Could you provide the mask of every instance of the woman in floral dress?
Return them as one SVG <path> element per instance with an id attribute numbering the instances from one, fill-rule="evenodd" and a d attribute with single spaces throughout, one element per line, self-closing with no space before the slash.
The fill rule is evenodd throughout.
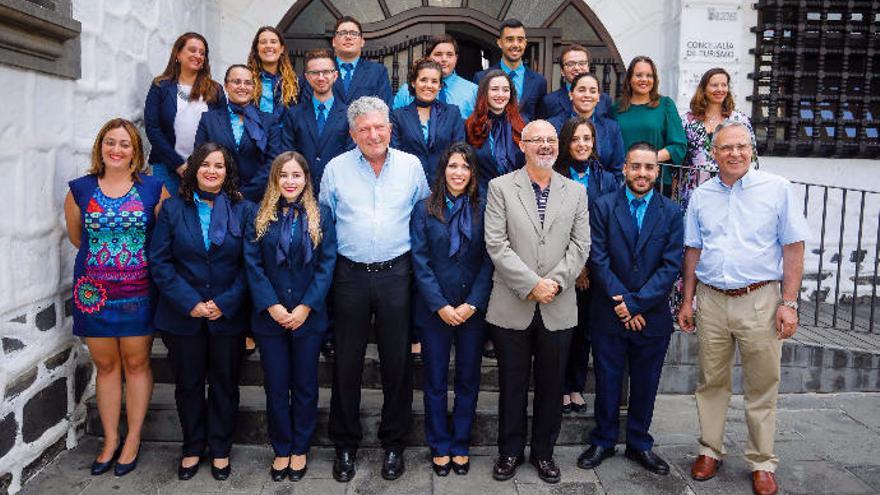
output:
<path id="1" fill-rule="evenodd" d="M 133 123 L 123 119 L 113 119 L 102 127 L 93 146 L 89 174 L 69 182 L 70 190 L 65 199 L 64 209 L 69 239 L 78 250 L 74 267 L 73 308 L 73 334 L 84 339 L 97 368 L 96 389 L 97 403 L 104 433 L 104 446 L 90 468 L 93 475 L 103 474 L 113 467 L 117 476 L 125 475 L 136 467 L 140 445 L 141 429 L 150 399 L 153 384 L 149 361 L 152 342 L 154 298 L 145 249 L 161 202 L 168 194 L 160 180 L 141 174 L 145 162 L 141 140 Z M 125 391 L 127 434 L 124 442 L 120 440 L 118 431 L 123 389 L 122 385 L 123 371 L 126 384 Z"/>

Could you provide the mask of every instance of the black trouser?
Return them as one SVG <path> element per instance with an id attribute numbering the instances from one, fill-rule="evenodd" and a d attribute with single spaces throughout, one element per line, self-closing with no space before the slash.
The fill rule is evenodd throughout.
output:
<path id="1" fill-rule="evenodd" d="M 409 428 L 412 397 L 412 384 L 409 342 L 411 263 L 408 255 L 396 261 L 391 267 L 380 271 L 367 271 L 361 266 L 341 257 L 337 261 L 334 280 L 333 296 L 335 303 L 335 337 L 336 353 L 329 425 L 329 436 L 338 449 L 357 449 L 363 435 L 360 420 L 361 383 L 365 352 L 372 321 L 374 326 L 381 364 L 383 402 L 378 438 L 385 449 L 402 451 L 406 434 Z"/>
<path id="2" fill-rule="evenodd" d="M 213 459 L 229 457 L 239 403 L 239 375 L 244 349 L 244 334 L 232 335 L 211 334 L 204 325 L 196 335 L 188 336 L 174 335 L 166 332 L 162 333 L 163 341 L 168 349 L 168 357 L 173 369 L 176 383 L 175 392 L 176 405 L 183 434 L 182 456 L 202 456 L 207 445 Z M 205 395 L 206 379 L 208 386 L 207 401 Z"/>
<path id="3" fill-rule="evenodd" d="M 563 394 L 569 394 L 574 392 L 583 393 L 585 387 L 588 368 L 588 362 L 591 344 L 589 327 L 590 323 L 589 309 L 590 301 L 590 293 L 589 289 L 585 291 L 577 289 L 576 294 L 578 313 L 578 325 L 574 327 L 563 389 Z"/>
<path id="4" fill-rule="evenodd" d="M 528 390 L 534 355 L 534 388 L 531 451 L 531 456 L 540 460 L 552 460 L 554 447 L 561 427 L 561 401 L 564 377 L 572 334 L 572 329 L 549 331 L 545 328 L 537 309 L 533 321 L 525 330 L 513 330 L 491 326 L 491 333 L 495 346 L 499 370 L 500 395 L 499 400 L 499 430 L 498 439 L 499 453 L 503 456 L 522 456 L 526 442 Z"/>

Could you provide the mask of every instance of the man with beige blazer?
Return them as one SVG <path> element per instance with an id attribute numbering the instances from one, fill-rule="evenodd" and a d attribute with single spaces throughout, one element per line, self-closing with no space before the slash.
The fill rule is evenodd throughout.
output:
<path id="1" fill-rule="evenodd" d="M 577 318 L 575 279 L 584 267 L 590 247 L 590 235 L 586 193 L 583 186 L 553 171 L 552 167 L 558 155 L 558 139 L 554 127 L 546 121 L 536 119 L 523 129 L 520 146 L 526 157 L 525 167 L 495 179 L 489 183 L 485 216 L 485 239 L 487 251 L 495 266 L 493 285 L 486 316 L 498 358 L 500 388 L 499 411 L 499 456 L 492 472 L 496 480 L 510 479 L 524 459 L 527 425 L 527 403 L 533 356 L 535 384 L 530 461 L 537 469 L 542 480 L 554 484 L 562 478 L 553 458 L 553 450 L 561 425 L 561 397 L 568 350 Z"/>

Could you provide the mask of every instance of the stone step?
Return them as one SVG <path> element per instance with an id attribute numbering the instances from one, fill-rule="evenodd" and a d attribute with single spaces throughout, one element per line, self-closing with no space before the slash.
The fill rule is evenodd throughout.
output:
<path id="1" fill-rule="evenodd" d="M 160 339 L 155 339 L 152 351 L 151 362 L 155 383 L 174 383 L 172 368 L 167 358 L 167 350 Z M 378 350 L 375 344 L 368 344 L 364 363 L 362 388 L 367 389 L 382 389 Z M 239 382 L 240 386 L 263 386 L 263 373 L 260 361 L 259 350 L 253 354 L 245 357 Z M 498 392 L 499 388 L 499 379 L 497 362 L 495 359 L 483 358 L 481 368 L 481 379 L 480 386 L 481 390 Z M 332 387 L 333 363 L 320 356 L 318 375 L 319 387 L 328 388 Z M 421 364 L 415 363 L 413 369 L 413 381 L 415 389 L 422 390 L 423 368 Z M 595 376 L 590 366 L 588 370 L 585 391 L 589 393 L 595 393 Z M 453 389 L 454 365 L 454 351 L 449 370 L 449 388 Z"/>
<path id="2" fill-rule="evenodd" d="M 174 386 L 170 384 L 156 384 L 142 434 L 143 441 L 182 442 L 182 437 L 174 397 Z M 264 389 L 258 386 L 242 386 L 235 438 L 235 444 L 268 444 Z M 498 392 L 481 391 L 478 399 L 477 412 L 472 431 L 472 446 L 493 446 L 497 444 L 498 424 Z M 564 415 L 557 445 L 581 445 L 585 443 L 594 424 L 593 412 L 594 396 L 586 395 L 587 407 L 585 412 Z M 380 446 L 377 438 L 382 400 L 381 390 L 366 389 L 362 391 L 361 406 L 361 419 L 364 435 L 362 446 L 369 447 Z M 414 391 L 412 422 L 406 445 L 420 446 L 425 445 L 424 427 L 425 419 L 422 391 Z M 332 446 L 328 436 L 328 422 L 330 398 L 330 390 L 322 387 L 319 391 L 318 425 L 312 445 Z M 95 401 L 91 399 L 87 404 L 86 432 L 90 435 L 102 436 L 102 429 Z M 621 415 L 621 430 L 625 425 L 625 409 Z M 531 402 L 532 398 L 530 393 L 529 402 L 529 425 L 531 425 Z M 449 405 L 451 410 L 453 394 L 449 393 Z M 120 422 L 125 423 L 124 411 Z"/>

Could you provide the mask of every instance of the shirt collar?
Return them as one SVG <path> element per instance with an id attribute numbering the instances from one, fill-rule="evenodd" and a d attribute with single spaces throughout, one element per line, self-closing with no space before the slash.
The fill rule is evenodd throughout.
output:
<path id="1" fill-rule="evenodd" d="M 200 199 L 200 198 L 197 192 L 193 192 L 193 198 L 194 202 L 198 205 L 204 204 L 207 205 L 207 203 Z"/>
<path id="2" fill-rule="evenodd" d="M 372 172 L 372 167 L 369 162 L 366 158 L 363 153 L 356 144 L 354 150 L 355 150 L 358 163 L 362 164 L 368 168 Z M 383 171 L 390 166 L 392 160 L 392 154 L 394 150 L 389 146 L 386 153 L 386 158 L 382 168 Z"/>
<path id="3" fill-rule="evenodd" d="M 759 172 L 750 168 L 744 175 L 731 186 L 727 186 L 721 179 L 721 175 L 719 173 L 715 178 L 716 183 L 724 190 L 727 191 L 731 190 L 739 184 L 740 189 L 746 189 L 756 184 L 760 183 L 760 179 Z"/>
<path id="4" fill-rule="evenodd" d="M 627 199 L 627 203 L 630 204 L 637 197 L 633 193 L 628 186 L 624 188 Z M 646 205 L 649 203 L 654 193 L 654 189 L 652 189 L 640 199 L 644 200 Z"/>
<path id="5" fill-rule="evenodd" d="M 508 74 L 512 72 L 518 75 L 522 75 L 525 71 L 525 64 L 521 62 L 517 69 L 510 69 L 502 58 L 499 65 L 502 70 Z"/>
<path id="6" fill-rule="evenodd" d="M 359 57 L 354 60 L 351 62 L 347 62 L 352 64 L 354 70 L 356 69 L 359 62 L 360 61 L 360 57 Z M 347 63 L 342 61 L 339 57 L 336 57 L 336 60 L 337 66 L 341 69 L 343 63 Z"/>
<path id="7" fill-rule="evenodd" d="M 312 96 L 313 107 L 316 113 L 318 110 L 318 106 L 323 103 L 325 106 L 325 111 L 329 111 L 332 107 L 334 102 L 334 97 L 331 92 L 330 98 L 324 102 L 319 101 L 315 96 Z"/>

